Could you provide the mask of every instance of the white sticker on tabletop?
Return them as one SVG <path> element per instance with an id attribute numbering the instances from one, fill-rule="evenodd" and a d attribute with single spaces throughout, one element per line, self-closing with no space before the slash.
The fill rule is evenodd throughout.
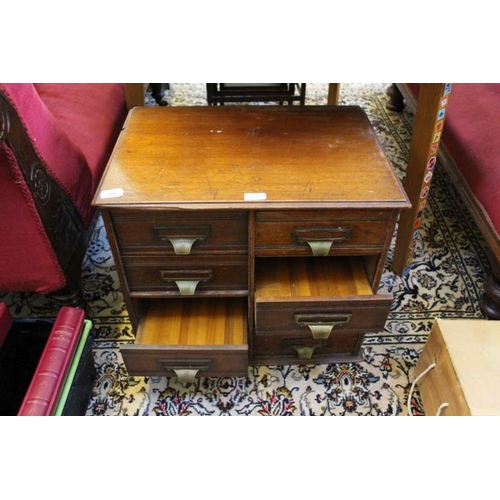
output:
<path id="1" fill-rule="evenodd" d="M 103 199 L 115 198 L 122 197 L 125 191 L 121 188 L 115 188 L 113 189 L 105 190 L 101 191 L 100 196 Z"/>
<path id="2" fill-rule="evenodd" d="M 244 193 L 244 200 L 247 201 L 262 201 L 267 199 L 267 197 L 266 193 Z"/>

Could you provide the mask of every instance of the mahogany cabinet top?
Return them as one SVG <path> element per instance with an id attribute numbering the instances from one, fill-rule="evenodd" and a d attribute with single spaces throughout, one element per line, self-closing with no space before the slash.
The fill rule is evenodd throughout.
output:
<path id="1" fill-rule="evenodd" d="M 96 194 L 94 204 L 101 207 L 222 208 L 386 208 L 397 209 L 409 207 L 408 199 L 377 139 L 363 110 L 356 106 L 245 106 L 147 108 L 139 107 L 131 110 Z"/>

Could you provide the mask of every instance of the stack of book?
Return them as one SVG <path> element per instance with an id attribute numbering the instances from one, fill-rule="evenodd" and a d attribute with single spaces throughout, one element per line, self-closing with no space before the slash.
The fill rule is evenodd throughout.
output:
<path id="1" fill-rule="evenodd" d="M 91 321 L 86 319 L 84 311 L 73 307 L 62 307 L 54 321 L 31 319 L 14 321 L 5 304 L 0 303 L 0 378 L 3 382 L 0 391 L 0 415 L 40 416 L 61 415 L 84 415 L 94 381 L 94 366 L 92 352 L 93 329 Z"/>

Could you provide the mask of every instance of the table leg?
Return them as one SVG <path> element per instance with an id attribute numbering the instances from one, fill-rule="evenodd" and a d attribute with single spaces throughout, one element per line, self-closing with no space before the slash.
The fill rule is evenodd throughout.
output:
<path id="1" fill-rule="evenodd" d="M 412 204 L 412 208 L 401 212 L 393 261 L 393 271 L 400 275 L 412 261 L 423 213 L 427 200 L 437 159 L 437 153 L 445 120 L 446 112 L 451 91 L 451 84 L 437 83 L 421 84 L 411 142 L 404 187 L 407 194 Z"/>
<path id="2" fill-rule="evenodd" d="M 338 83 L 329 83 L 328 95 L 327 102 L 328 105 L 338 105 L 339 103 L 340 88 L 340 84 Z"/>
<path id="3" fill-rule="evenodd" d="M 128 111 L 134 107 L 141 106 L 145 106 L 144 97 L 144 83 L 125 83 L 125 91 L 127 107 Z"/>

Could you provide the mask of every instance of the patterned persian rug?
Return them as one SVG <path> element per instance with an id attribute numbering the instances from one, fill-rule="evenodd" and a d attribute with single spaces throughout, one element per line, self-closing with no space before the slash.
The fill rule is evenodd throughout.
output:
<path id="1" fill-rule="evenodd" d="M 393 306 L 384 330 L 367 334 L 363 346 L 363 362 L 355 363 L 288 366 L 258 366 L 250 368 L 246 378 L 200 378 L 196 383 L 183 386 L 173 379 L 162 377 L 129 377 L 119 350 L 121 344 L 134 342 L 134 336 L 124 303 L 104 227 L 100 219 L 85 257 L 83 270 L 85 291 L 90 307 L 89 315 L 96 329 L 94 353 L 97 375 L 86 415 L 309 415 L 314 416 L 407 415 L 408 394 L 413 380 L 413 370 L 435 318 L 483 318 L 478 303 L 484 277 L 489 269 L 478 231 L 444 171 L 438 164 L 424 218 L 414 261 L 401 278 L 391 271 L 392 251 L 390 252 L 380 287 L 381 292 L 394 294 Z M 358 104 L 364 108 L 399 178 L 403 181 L 413 122 L 412 112 L 395 113 L 385 109 L 387 84 L 343 84 L 341 88 L 341 104 Z M 0 300 L 6 302 L 16 316 L 52 316 L 56 310 L 51 301 L 33 294 L 0 294 Z M 206 105 L 205 84 L 188 84 L 172 83 L 165 97 L 170 106 Z M 306 104 L 326 104 L 328 84 L 307 84 Z M 423 410 L 417 390 L 410 404 L 413 414 L 422 416 Z M 148 94 L 147 105 L 156 105 Z"/>

